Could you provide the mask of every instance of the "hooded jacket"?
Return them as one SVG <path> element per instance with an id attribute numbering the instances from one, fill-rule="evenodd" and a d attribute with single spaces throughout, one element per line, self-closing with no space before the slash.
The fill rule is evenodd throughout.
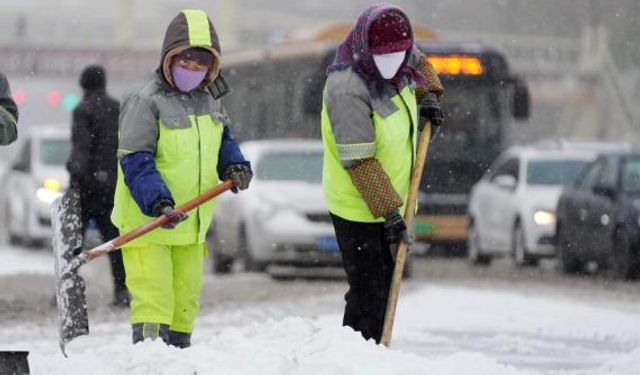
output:
<path id="1" fill-rule="evenodd" d="M 221 56 L 218 37 L 211 22 L 202 10 L 184 10 L 170 22 L 166 32 L 159 66 L 155 73 L 138 89 L 126 96 L 121 107 L 118 154 L 121 168 L 118 177 L 112 221 L 122 231 L 127 231 L 145 223 L 153 213 L 154 204 L 162 199 L 170 200 L 176 205 L 182 204 L 216 185 L 227 167 L 236 164 L 249 164 L 244 158 L 228 127 L 230 121 L 221 102 L 221 94 L 214 82 L 220 78 Z M 173 84 L 170 71 L 171 58 L 185 49 L 193 47 L 205 48 L 213 53 L 214 58 L 202 85 L 188 93 L 182 93 Z M 178 245 L 202 243 L 211 219 L 214 203 L 208 202 L 191 212 L 188 219 L 172 230 L 159 229 L 142 237 L 139 241 Z"/>
<path id="2" fill-rule="evenodd" d="M 375 66 L 368 42 L 371 25 L 379 18 L 393 12 L 405 19 L 410 30 L 410 23 L 406 15 L 399 8 L 383 4 L 370 6 L 361 14 L 349 35 L 339 47 L 334 62 L 327 69 L 328 76 L 323 94 L 322 130 L 325 153 L 323 172 L 323 183 L 327 204 L 330 212 L 345 219 L 360 222 L 375 222 L 385 220 L 380 216 L 398 208 L 403 212 L 407 197 L 415 153 L 417 136 L 417 105 L 415 93 L 416 86 L 422 86 L 437 94 L 441 94 L 443 90 L 439 80 L 426 58 L 415 46 L 407 51 L 404 63 L 392 79 L 386 80 L 381 77 Z M 367 168 L 357 168 L 363 161 L 367 161 Z M 431 73 L 424 68 L 431 68 Z"/>
<path id="3" fill-rule="evenodd" d="M 4 74 L 0 73 L 0 145 L 6 145 L 11 143 L 17 139 L 17 133 L 18 107 L 12 98 L 7 78 Z"/>

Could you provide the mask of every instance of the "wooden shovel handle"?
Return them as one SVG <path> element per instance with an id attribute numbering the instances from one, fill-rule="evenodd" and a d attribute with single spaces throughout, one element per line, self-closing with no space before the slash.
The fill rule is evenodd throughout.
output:
<path id="1" fill-rule="evenodd" d="M 91 260 L 104 254 L 117 249 L 129 242 L 140 237 L 149 232 L 160 227 L 168 222 L 171 219 L 164 214 L 139 227 L 121 235 L 112 240 L 91 249 L 82 253 L 83 258 L 83 263 Z M 235 186 L 232 180 L 227 180 L 208 191 L 176 208 L 175 210 L 180 212 L 185 213 L 216 197 Z"/>
<path id="2" fill-rule="evenodd" d="M 402 238 L 398 245 L 393 276 L 387 303 L 381 341 L 382 344 L 389 347 L 392 333 L 399 293 L 407 252 L 407 244 Z M 418 146 L 416 162 L 414 166 L 412 177 L 410 184 L 410 189 L 406 205 L 405 217 L 404 219 L 408 230 L 411 230 L 417 202 L 417 197 L 428 150 L 429 143 L 431 135 L 431 123 L 427 121 L 421 134 Z"/>

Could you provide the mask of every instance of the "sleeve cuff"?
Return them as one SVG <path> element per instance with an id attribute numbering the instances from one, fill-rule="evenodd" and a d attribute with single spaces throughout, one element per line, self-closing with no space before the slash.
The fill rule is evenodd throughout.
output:
<path id="1" fill-rule="evenodd" d="M 375 155 L 376 147 L 374 142 L 370 143 L 350 144 L 337 144 L 337 151 L 340 161 L 347 161 L 363 159 L 370 158 Z"/>

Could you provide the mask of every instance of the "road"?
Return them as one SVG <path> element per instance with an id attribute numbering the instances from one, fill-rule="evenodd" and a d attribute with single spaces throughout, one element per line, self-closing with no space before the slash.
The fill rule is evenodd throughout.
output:
<path id="1" fill-rule="evenodd" d="M 552 262 L 543 263 L 540 267 L 519 269 L 512 266 L 508 260 L 498 260 L 488 267 L 472 267 L 463 258 L 452 258 L 415 256 L 413 266 L 413 275 L 403 288 L 409 288 L 421 285 L 447 285 L 480 289 L 510 291 L 527 295 L 541 295 L 560 297 L 578 301 L 603 300 L 610 306 L 614 305 L 640 313 L 640 289 L 636 282 L 609 281 L 603 276 L 567 276 L 559 273 Z M 286 300 L 313 295 L 342 294 L 347 289 L 344 280 L 313 280 L 275 281 L 261 274 L 247 274 L 237 270 L 233 275 L 215 276 L 210 273 L 210 264 L 206 264 L 207 274 L 203 291 L 203 309 L 221 309 L 233 306 L 251 305 L 257 302 Z M 54 316 L 55 308 L 52 304 L 53 296 L 53 275 L 46 270 L 50 255 L 47 249 L 5 247 L 15 254 L 24 254 L 24 264 L 12 271 L 0 272 L 0 324 L 29 320 L 39 321 L 49 319 Z M 87 282 L 87 296 L 90 310 L 118 320 L 121 314 L 108 306 L 111 296 L 111 283 L 106 256 L 83 267 L 82 274 Z M 39 266 L 32 271 L 28 262 Z M 338 308 L 342 301 L 337 301 L 336 305 L 327 310 Z M 0 262 L 3 248 L 0 244 Z"/>
<path id="2" fill-rule="evenodd" d="M 401 301 L 412 307 L 410 312 L 399 307 L 394 348 L 436 360 L 462 353 L 478 353 L 529 373 L 554 374 L 559 371 L 573 372 L 597 368 L 616 356 L 625 355 L 640 346 L 640 314 L 640 290 L 634 282 L 612 282 L 600 277 L 568 277 L 557 272 L 552 262 L 543 263 L 540 268 L 515 269 L 507 260 L 497 260 L 489 267 L 470 267 L 463 258 L 414 257 L 413 277 L 402 284 Z M 344 280 L 309 280 L 275 281 L 263 274 L 238 272 L 225 276 L 213 276 L 207 265 L 199 332 L 206 338 L 235 326 L 247 326 L 247 322 L 263 322 L 299 316 L 314 320 L 330 316 L 337 322 L 343 309 Z M 31 333 L 20 327 L 33 327 L 34 333 L 41 328 L 45 333 L 43 344 L 55 337 L 56 309 L 53 303 L 53 275 L 47 270 L 52 269 L 50 255 L 46 249 L 30 249 L 0 246 L 0 348 L 15 342 L 30 342 Z M 111 284 L 107 259 L 103 257 L 83 266 L 82 273 L 86 281 L 90 320 L 98 332 L 90 336 L 99 342 L 100 335 L 112 334 L 120 341 L 126 333 L 127 311 L 109 306 L 111 295 Z M 55 345 L 34 344 L 36 352 Z M 197 341 L 203 340 L 203 336 L 195 336 Z"/>

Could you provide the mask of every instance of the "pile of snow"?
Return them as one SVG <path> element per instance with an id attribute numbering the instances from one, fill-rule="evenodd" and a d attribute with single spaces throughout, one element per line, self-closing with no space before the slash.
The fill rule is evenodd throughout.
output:
<path id="1" fill-rule="evenodd" d="M 158 341 L 129 346 L 125 343 L 106 340 L 97 348 L 89 338 L 80 338 L 70 346 L 71 356 L 65 360 L 58 352 L 45 354 L 35 353 L 30 354 L 30 363 L 33 374 L 90 374 L 94 375 L 121 374 L 199 374 L 254 374 L 258 375 L 285 374 L 333 374 L 338 375 L 361 374 L 374 375 L 409 374 L 456 375 L 464 374 L 505 375 L 525 374 L 512 367 L 499 364 L 494 360 L 477 353 L 460 353 L 433 360 L 413 354 L 385 348 L 377 345 L 372 341 L 365 342 L 358 333 L 335 324 L 328 326 L 322 322 L 290 317 L 277 321 L 271 320 L 238 328 L 230 327 L 223 329 L 216 335 L 185 350 L 168 347 Z"/>
<path id="2" fill-rule="evenodd" d="M 68 345 L 69 358 L 64 358 L 56 347 L 57 333 L 49 326 L 36 341 L 28 334 L 32 329 L 17 326 L 6 332 L 11 337 L 20 339 L 22 329 L 28 330 L 19 341 L 14 340 L 14 348 L 30 350 L 29 361 L 34 374 L 68 375 L 77 374 L 246 374 L 267 375 L 276 374 L 379 375 L 410 374 L 448 375 L 533 375 L 550 374 L 549 370 L 566 369 L 560 374 L 614 374 L 625 375 L 640 374 L 640 315 L 563 299 L 546 297 L 528 297 L 514 293 L 455 287 L 429 286 L 404 295 L 400 300 L 391 350 L 362 339 L 359 334 L 342 326 L 340 313 L 316 316 L 313 312 L 326 301 L 324 297 L 299 301 L 271 302 L 203 316 L 199 319 L 192 347 L 186 350 L 168 347 L 157 340 L 131 346 L 129 325 L 124 321 L 117 323 L 94 322 L 91 335 L 77 338 Z M 297 306 L 298 317 L 292 316 L 292 305 Z"/>
<path id="3" fill-rule="evenodd" d="M 341 295 L 339 291 L 295 298 L 260 301 L 245 306 L 225 305 L 202 313 L 198 319 L 191 348 L 184 350 L 169 347 L 158 341 L 131 345 L 130 327 L 124 311 L 110 313 L 104 309 L 90 312 L 91 334 L 74 339 L 67 347 L 68 358 L 63 357 L 58 347 L 58 333 L 54 315 L 47 321 L 26 321 L 22 324 L 5 325 L 0 328 L 0 350 L 28 350 L 32 374 L 68 375 L 81 374 L 101 375 L 106 374 L 255 374 L 390 375 L 399 374 L 460 375 L 536 375 L 547 374 L 640 375 L 640 309 L 632 301 L 580 300 L 561 294 L 551 296 L 467 287 L 413 283 L 403 289 L 397 312 L 391 349 L 363 340 L 359 333 L 341 326 Z M 53 275 L 53 260 L 50 252 L 2 247 L 0 251 L 0 277 L 23 273 Z M 257 278 L 256 286 L 270 281 Z"/>
<path id="4" fill-rule="evenodd" d="M 617 311 L 606 306 L 606 301 L 601 302 L 595 301 L 589 305 L 564 298 L 552 298 L 535 294 L 525 295 L 514 292 L 498 292 L 494 290 L 478 290 L 470 288 L 437 286 L 422 288 L 420 292 L 404 296 L 398 312 L 402 318 L 395 322 L 394 333 L 410 340 L 413 337 L 418 339 L 426 333 L 443 330 L 462 334 L 491 331 L 506 334 L 516 333 L 521 336 L 532 336 L 552 339 L 563 338 L 596 340 L 637 341 L 640 337 L 640 315 Z"/>

